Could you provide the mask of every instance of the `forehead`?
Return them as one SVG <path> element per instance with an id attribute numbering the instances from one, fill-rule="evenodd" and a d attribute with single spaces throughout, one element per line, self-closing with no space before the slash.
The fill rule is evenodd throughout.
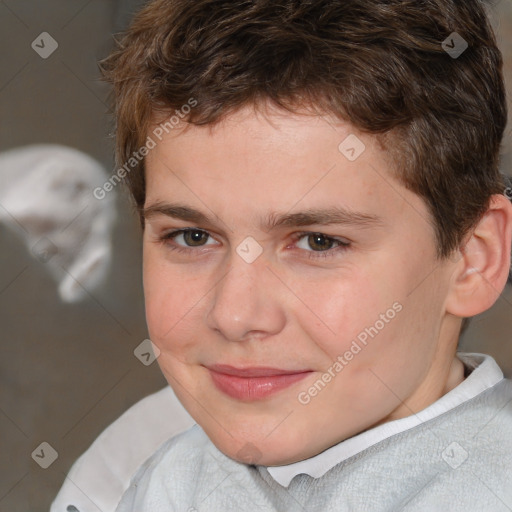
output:
<path id="1" fill-rule="evenodd" d="M 403 187 L 392 175 L 387 156 L 374 136 L 362 134 L 348 123 L 327 116 L 298 114 L 276 111 L 264 115 L 251 108 L 246 108 L 227 117 L 213 126 L 199 126 L 189 125 L 184 129 L 175 129 L 163 134 L 147 157 L 147 183 L 146 206 L 169 201 L 185 203 L 203 211 L 240 220 L 240 216 L 260 221 L 266 213 L 268 220 L 271 212 L 296 212 L 319 207 L 338 207 L 350 212 L 358 212 L 369 217 L 397 216 L 406 212 L 420 217 L 424 223 L 428 216 L 425 206 L 420 198 Z"/>

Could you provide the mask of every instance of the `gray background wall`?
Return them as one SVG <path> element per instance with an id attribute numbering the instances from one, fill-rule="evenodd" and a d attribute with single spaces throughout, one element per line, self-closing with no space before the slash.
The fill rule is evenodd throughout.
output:
<path id="1" fill-rule="evenodd" d="M 139 399 L 163 387 L 165 382 L 156 365 L 145 367 L 133 355 L 133 350 L 146 336 L 141 278 L 141 248 L 137 221 L 124 197 L 120 197 L 117 204 L 119 215 L 114 234 L 114 265 L 104 286 L 77 304 L 65 304 L 60 301 L 54 284 L 42 264 L 31 258 L 19 240 L 0 225 L 0 324 L 1 328 L 0 391 L 0 512 L 38 512 L 47 510 L 73 462 L 108 424 Z M 109 171 L 113 168 L 112 153 L 111 120 L 108 114 L 107 87 L 98 80 L 97 61 L 107 55 L 112 43 L 112 33 L 123 28 L 137 2 L 100 0 L 0 0 L 0 151 L 33 143 L 60 143 L 85 151 L 103 163 Z M 508 287 L 493 309 L 474 319 L 463 341 L 463 350 L 489 352 L 512 377 L 512 345 L 509 333 L 512 323 L 512 292 Z M 500 43 L 505 55 L 507 83 L 512 88 L 512 0 L 500 0 L 494 17 Z M 31 42 L 43 31 L 49 32 L 59 43 L 59 49 L 47 60 L 41 59 L 31 48 Z M 45 471 L 31 459 L 31 452 L 43 441 L 49 442 L 60 453 L 57 461 Z M 509 172 L 512 168 L 512 135 L 509 127 L 506 140 L 504 166 Z"/>

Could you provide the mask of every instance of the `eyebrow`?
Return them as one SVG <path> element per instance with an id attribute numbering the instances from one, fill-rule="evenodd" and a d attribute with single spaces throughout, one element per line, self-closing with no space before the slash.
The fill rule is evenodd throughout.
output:
<path id="1" fill-rule="evenodd" d="M 301 212 L 289 213 L 270 212 L 260 223 L 260 228 L 267 231 L 281 227 L 296 227 L 314 225 L 350 225 L 362 228 L 380 227 L 384 225 L 383 219 L 373 214 L 352 211 L 338 206 L 327 208 L 310 208 Z M 178 219 L 196 224 L 209 225 L 215 225 L 214 220 L 202 212 L 191 207 L 174 203 L 158 202 L 138 210 L 145 221 L 155 216 L 161 215 Z"/>

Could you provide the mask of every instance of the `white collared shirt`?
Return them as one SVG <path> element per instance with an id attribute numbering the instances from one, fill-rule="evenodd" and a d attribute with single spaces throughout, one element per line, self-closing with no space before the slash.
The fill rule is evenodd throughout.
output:
<path id="1" fill-rule="evenodd" d="M 51 512 L 66 512 L 68 506 L 72 505 L 81 512 L 113 512 L 136 471 L 143 461 L 152 455 L 165 440 L 189 428 L 195 423 L 178 401 L 171 389 L 167 387 L 137 403 L 106 429 L 73 466 L 59 494 L 52 505 Z M 470 375 L 459 385 L 422 411 L 407 417 L 383 424 L 343 441 L 315 456 L 295 463 L 281 466 L 266 466 L 267 471 L 278 484 L 287 487 L 295 476 L 303 473 L 318 479 L 339 463 L 389 437 L 412 428 L 460 405 L 495 385 L 504 378 L 502 371 L 491 356 L 474 353 L 459 353 L 458 356 L 471 371 Z"/>
<path id="2" fill-rule="evenodd" d="M 292 479 L 296 476 L 303 473 L 315 478 L 321 477 L 337 464 L 375 444 L 398 433 L 403 432 L 440 415 L 471 399 L 497 383 L 504 378 L 503 372 L 492 357 L 488 355 L 475 353 L 457 353 L 458 358 L 471 370 L 470 375 L 460 384 L 429 406 L 415 414 L 404 418 L 385 423 L 341 442 L 313 457 L 287 465 L 277 466 L 267 466 L 267 470 L 277 483 L 283 486 L 288 487 Z"/>

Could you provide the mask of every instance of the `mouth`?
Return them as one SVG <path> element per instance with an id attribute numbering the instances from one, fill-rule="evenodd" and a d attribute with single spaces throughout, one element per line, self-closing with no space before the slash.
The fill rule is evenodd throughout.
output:
<path id="1" fill-rule="evenodd" d="M 207 367 L 213 382 L 220 391 L 229 396 L 238 400 L 251 401 L 263 399 L 280 391 L 303 379 L 307 376 L 312 373 L 312 370 L 289 370 L 266 367 L 257 367 L 239 368 L 227 365 L 215 365 Z"/>

